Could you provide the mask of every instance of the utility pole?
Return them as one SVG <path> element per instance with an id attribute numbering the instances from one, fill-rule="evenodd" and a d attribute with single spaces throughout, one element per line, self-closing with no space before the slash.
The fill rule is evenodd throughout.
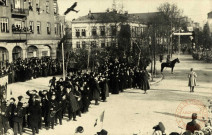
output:
<path id="1" fill-rule="evenodd" d="M 157 42 L 156 39 L 157 41 L 156 36 L 156 25 L 154 25 L 154 53 L 153 51 L 154 59 L 154 73 L 156 77 L 156 46 Z"/>
<path id="2" fill-rule="evenodd" d="M 178 43 L 178 59 L 180 55 L 180 34 L 179 34 Z M 180 33 L 181 32 L 181 28 L 179 28 L 179 33 Z"/>
<path id="3" fill-rule="evenodd" d="M 172 59 L 173 48 L 172 35 L 172 26 L 173 28 L 172 23 L 172 18 L 171 20 L 171 43 L 170 41 L 171 45 L 171 57 Z"/>
<path id="4" fill-rule="evenodd" d="M 65 80 L 65 69 L 64 56 L 64 46 L 62 42 L 62 54 L 63 66 L 63 80 Z"/>
<path id="5" fill-rule="evenodd" d="M 90 53 L 91 49 L 90 51 L 90 45 L 88 45 L 88 54 L 87 65 L 87 69 L 88 71 L 90 60 Z"/>

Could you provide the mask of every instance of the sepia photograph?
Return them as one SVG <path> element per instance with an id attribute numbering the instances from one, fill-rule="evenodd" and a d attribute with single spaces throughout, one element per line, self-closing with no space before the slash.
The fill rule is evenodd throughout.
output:
<path id="1" fill-rule="evenodd" d="M 0 135 L 212 135 L 212 0 L 0 0 Z"/>

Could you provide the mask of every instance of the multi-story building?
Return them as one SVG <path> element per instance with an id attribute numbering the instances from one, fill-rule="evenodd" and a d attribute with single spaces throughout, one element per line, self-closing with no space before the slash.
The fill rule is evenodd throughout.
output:
<path id="1" fill-rule="evenodd" d="M 77 19 L 73 20 L 71 25 L 72 35 L 72 45 L 73 49 L 79 48 L 83 48 L 90 45 L 93 46 L 97 47 L 102 48 L 106 46 L 111 46 L 118 45 L 118 41 L 117 39 L 119 31 L 120 33 L 121 26 L 126 25 L 130 26 L 130 37 L 131 45 L 133 45 L 139 38 L 144 32 L 147 27 L 147 22 L 158 12 L 150 13 L 146 13 L 128 14 L 127 12 L 124 14 L 117 13 L 116 11 L 109 11 L 98 13 L 91 13 L 91 11 L 89 11 L 88 15 L 80 17 Z"/>
<path id="2" fill-rule="evenodd" d="M 207 20 L 209 27 L 211 35 L 212 37 L 212 11 L 208 13 L 208 17 Z"/>
<path id="3" fill-rule="evenodd" d="M 51 56 L 52 58 L 56 58 L 56 54 L 58 43 L 63 35 L 63 30 L 65 19 L 64 17 L 59 15 L 58 12 L 57 0 L 0 0 L 0 59 L 1 65 L 7 61 L 11 62 L 18 58 L 23 58 L 23 59 L 27 58 L 36 57 L 40 58 L 44 56 Z"/>

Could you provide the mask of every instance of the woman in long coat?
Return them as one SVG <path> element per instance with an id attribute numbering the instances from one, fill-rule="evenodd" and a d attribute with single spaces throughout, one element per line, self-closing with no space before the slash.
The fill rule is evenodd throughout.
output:
<path id="1" fill-rule="evenodd" d="M 146 91 L 150 89 L 149 81 L 148 80 L 149 76 L 147 71 L 145 70 L 143 70 L 141 74 L 142 76 L 142 82 L 143 80 L 142 85 L 141 87 L 143 91 L 144 89 L 144 94 L 148 94 L 147 93 Z"/>
<path id="2" fill-rule="evenodd" d="M 189 81 L 188 85 L 190 88 L 190 92 L 194 92 L 194 88 L 196 85 L 196 81 L 197 75 L 193 70 L 193 68 L 191 68 L 191 70 L 189 71 L 191 71 L 188 75 Z"/>

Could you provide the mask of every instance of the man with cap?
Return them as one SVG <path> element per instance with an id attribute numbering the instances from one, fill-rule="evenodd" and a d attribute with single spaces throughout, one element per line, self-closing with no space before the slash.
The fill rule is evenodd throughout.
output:
<path id="1" fill-rule="evenodd" d="M 197 117 L 197 113 L 193 113 L 192 116 L 192 121 L 187 123 L 186 128 L 186 130 L 192 132 L 193 134 L 195 130 L 200 130 L 201 129 L 200 125 L 196 122 Z"/>

